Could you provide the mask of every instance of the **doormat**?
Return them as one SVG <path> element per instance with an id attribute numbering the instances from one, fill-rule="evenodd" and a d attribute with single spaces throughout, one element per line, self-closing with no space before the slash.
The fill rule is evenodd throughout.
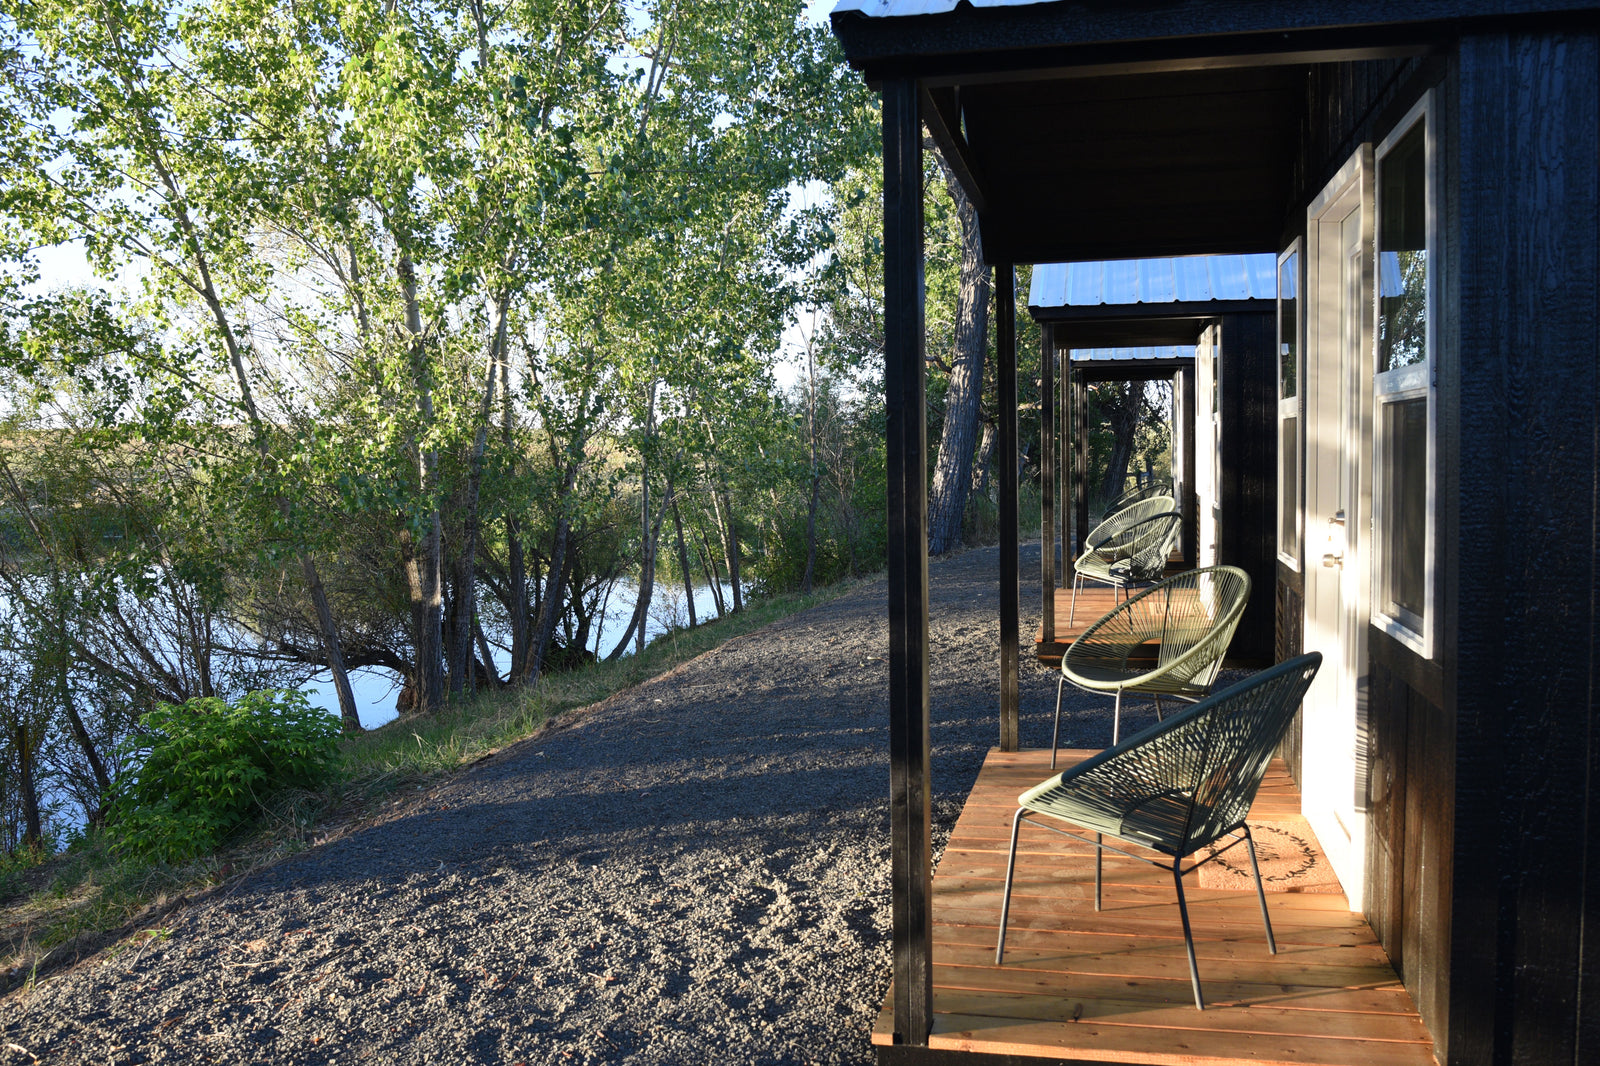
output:
<path id="1" fill-rule="evenodd" d="M 1264 887 L 1267 892 L 1301 892 L 1342 893 L 1342 889 L 1308 822 L 1302 817 L 1293 817 L 1278 821 L 1251 822 L 1251 827 Z M 1211 889 L 1254 890 L 1248 849 L 1241 843 L 1200 868 L 1198 874 L 1199 887 Z"/>

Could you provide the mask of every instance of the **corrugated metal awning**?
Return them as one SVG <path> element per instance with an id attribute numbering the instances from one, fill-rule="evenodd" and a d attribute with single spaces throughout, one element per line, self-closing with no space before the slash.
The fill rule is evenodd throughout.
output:
<path id="1" fill-rule="evenodd" d="M 840 0 L 833 9 L 833 13 L 854 12 L 870 17 L 896 17 L 946 13 L 955 9 L 963 0 Z M 1054 1 L 1050 0 L 964 0 L 970 5 L 977 8 L 1023 6 Z"/>
<path id="2" fill-rule="evenodd" d="M 1196 303 L 1276 298 L 1276 256 L 1269 254 L 1227 255 L 1035 265 L 1028 303 L 1031 308 L 1078 306 Z"/>
<path id="3" fill-rule="evenodd" d="M 1097 362 L 1130 362 L 1179 360 L 1194 359 L 1195 347 L 1160 346 L 1155 347 L 1101 348 L 1075 348 L 1070 350 L 1070 359 L 1074 362 L 1092 361 Z"/>

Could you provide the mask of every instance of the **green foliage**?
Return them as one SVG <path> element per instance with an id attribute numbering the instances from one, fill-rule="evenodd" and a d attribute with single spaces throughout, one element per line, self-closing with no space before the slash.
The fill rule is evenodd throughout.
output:
<path id="1" fill-rule="evenodd" d="M 336 770 L 339 763 L 339 721 L 310 706 L 302 693 L 282 689 L 252 692 L 232 705 L 218 698 L 193 699 L 179 706 L 164 704 L 141 718 L 144 754 L 116 782 L 107 815 L 120 852 L 176 863 L 215 849 L 227 836 L 251 820 L 268 798 L 290 788 L 315 788 Z"/>

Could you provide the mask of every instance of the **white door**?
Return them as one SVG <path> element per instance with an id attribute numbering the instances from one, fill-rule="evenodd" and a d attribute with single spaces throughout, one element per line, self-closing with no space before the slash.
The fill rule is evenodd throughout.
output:
<path id="1" fill-rule="evenodd" d="M 1306 511 L 1306 585 L 1305 649 L 1321 651 L 1325 662 L 1305 701 L 1302 769 L 1303 807 L 1354 908 L 1360 911 L 1364 901 L 1366 720 L 1366 629 L 1368 624 L 1371 510 L 1371 409 L 1370 393 L 1372 337 L 1372 172 L 1370 147 L 1362 149 L 1313 203 L 1308 216 Z"/>

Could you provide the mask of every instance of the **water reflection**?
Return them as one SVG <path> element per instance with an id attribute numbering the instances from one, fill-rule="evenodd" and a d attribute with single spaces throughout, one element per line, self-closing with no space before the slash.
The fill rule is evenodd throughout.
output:
<path id="1" fill-rule="evenodd" d="M 387 723 L 398 717 L 395 705 L 402 681 L 391 672 L 377 668 L 362 668 L 350 671 L 350 679 L 362 726 L 369 729 Z M 624 635 L 636 603 L 637 585 L 619 580 L 607 601 L 602 619 L 597 617 L 589 648 L 602 658 L 611 653 Z M 667 631 L 669 627 L 686 625 L 688 620 L 685 590 L 680 585 L 656 584 L 646 624 L 647 641 Z M 338 702 L 330 676 L 319 674 L 301 687 L 313 704 L 338 715 Z M 702 623 L 716 617 L 715 597 L 710 586 L 697 586 L 695 594 L 696 619 Z M 509 653 L 495 644 L 509 644 L 509 638 L 489 633 L 497 671 L 504 676 L 509 666 Z M 725 603 L 731 603 L 731 586 L 724 582 L 722 590 Z M 633 654 L 631 641 L 625 654 Z"/>

